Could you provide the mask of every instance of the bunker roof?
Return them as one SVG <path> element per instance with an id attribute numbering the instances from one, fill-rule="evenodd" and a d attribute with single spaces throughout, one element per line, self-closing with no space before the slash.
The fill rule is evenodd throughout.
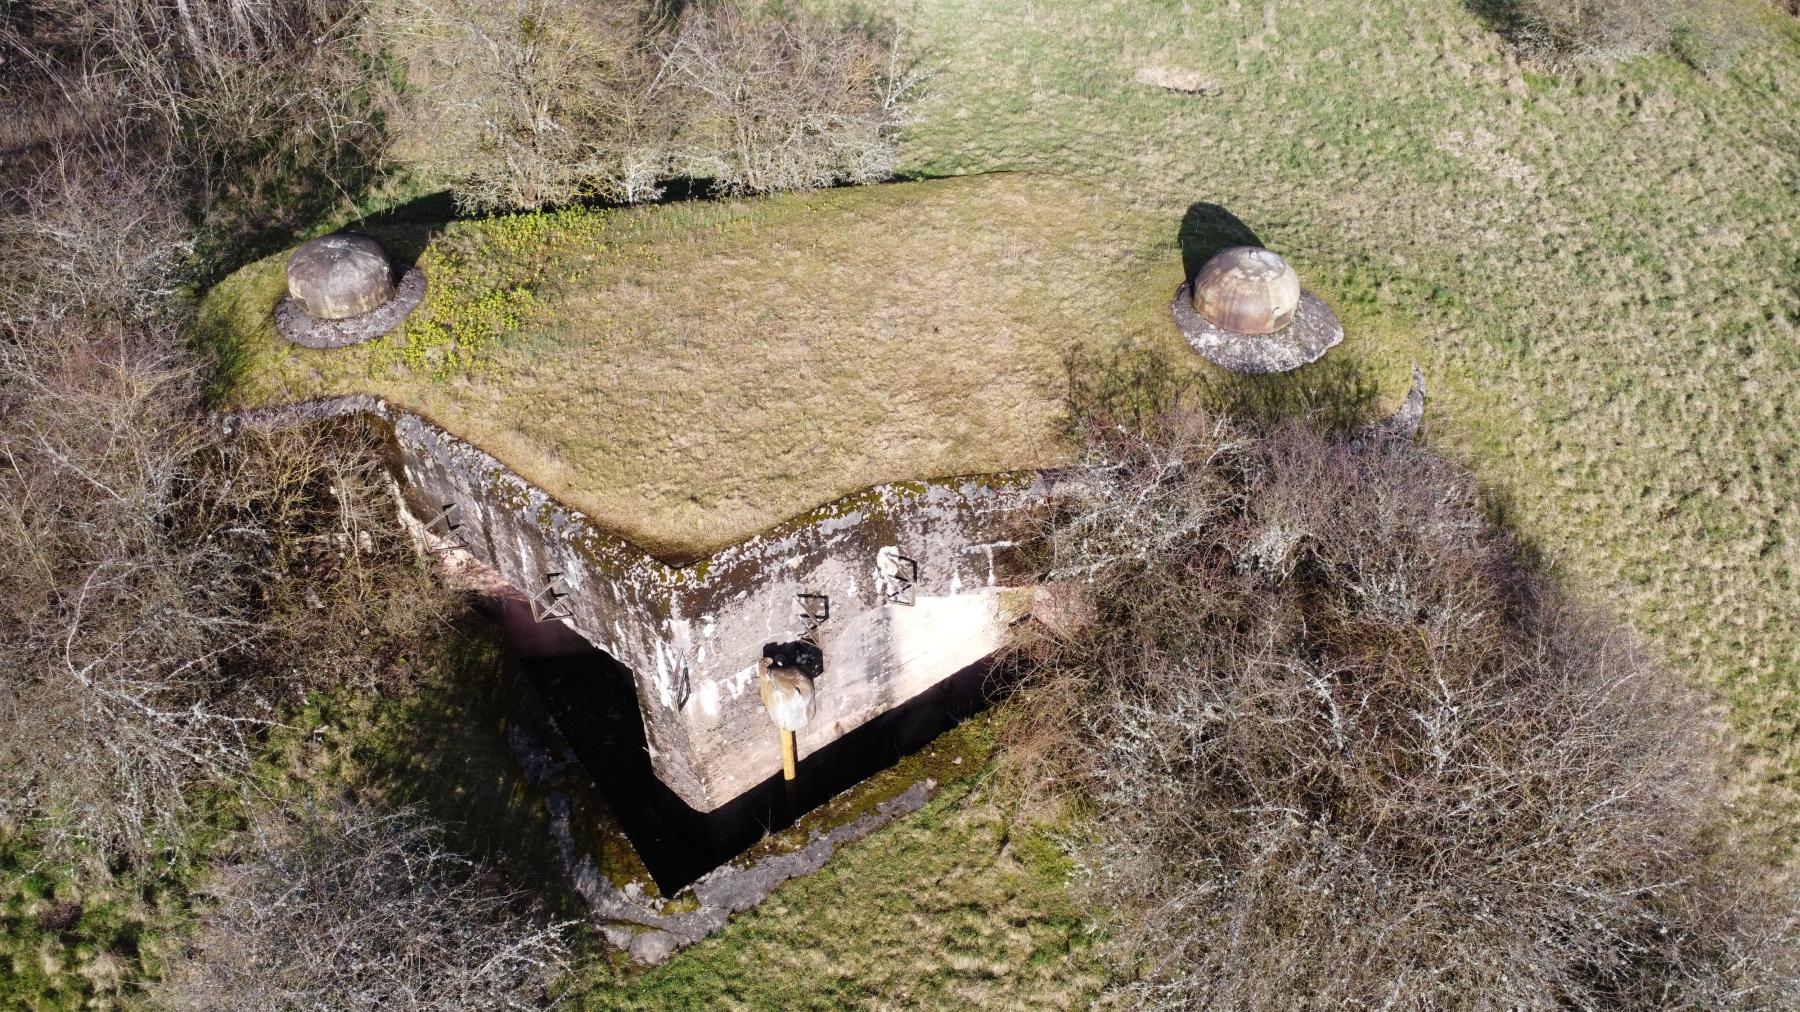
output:
<path id="1" fill-rule="evenodd" d="M 690 561 L 869 485 L 1066 464 L 1075 450 L 1067 422 L 1071 382 L 1102 391 L 1114 377 L 1149 374 L 1210 384 L 1261 384 L 1251 395 L 1327 396 L 1326 366 L 1348 387 L 1373 383 L 1380 403 L 1397 404 L 1405 392 L 1412 350 L 1391 324 L 1347 314 L 1348 339 L 1325 360 L 1287 377 L 1231 377 L 1191 353 L 1168 313 L 1169 296 L 1184 280 L 1178 221 L 1144 214 L 1085 182 L 1011 172 L 735 201 L 686 201 L 628 209 L 581 209 L 449 222 L 395 220 L 357 225 L 427 275 L 426 297 L 398 331 L 361 346 L 323 350 L 296 347 L 276 335 L 270 312 L 284 292 L 285 253 L 248 265 L 215 287 L 202 304 L 198 336 L 220 353 L 219 406 L 232 410 L 348 393 L 378 394 L 477 444 L 566 504 L 670 563 Z"/>

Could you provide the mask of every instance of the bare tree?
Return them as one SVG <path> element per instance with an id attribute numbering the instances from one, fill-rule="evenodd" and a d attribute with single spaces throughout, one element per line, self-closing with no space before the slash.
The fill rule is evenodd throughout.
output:
<path id="1" fill-rule="evenodd" d="M 383 24 L 408 61 L 423 99 L 414 105 L 430 165 L 454 179 L 459 203 L 472 210 L 541 206 L 591 194 L 637 201 L 656 197 L 658 180 L 667 173 L 667 115 L 660 101 L 656 59 L 648 38 L 658 27 L 650 5 L 638 2 L 562 0 L 426 0 L 383 7 Z"/>
<path id="2" fill-rule="evenodd" d="M 479 867 L 447 850 L 437 829 L 411 811 L 380 815 L 352 803 L 267 819 L 256 827 L 247 855 L 218 873 L 211 887 L 219 905 L 206 918 L 187 959 L 153 995 L 158 1005 L 185 1010 L 433 1010 L 538 1009 L 550 1004 L 545 986 L 563 969 L 569 956 L 562 925 L 549 923 L 519 897 L 495 889 Z"/>
<path id="3" fill-rule="evenodd" d="M 46 141 L 9 182 L 0 179 L 0 243 L 9 253 L 0 259 L 0 320 L 21 323 L 75 318 L 146 322 L 166 315 L 188 277 L 194 245 L 189 222 L 182 209 L 181 189 L 169 160 L 144 152 L 128 130 L 101 127 L 85 136 L 63 134 Z"/>
<path id="4" fill-rule="evenodd" d="M 59 139 L 85 146 L 93 133 L 127 140 L 113 146 L 159 184 L 171 169 L 180 175 L 184 199 L 202 214 L 222 241 L 235 242 L 251 229 L 310 227 L 319 215 L 336 206 L 352 205 L 386 168 L 386 116 L 393 111 L 393 89 L 364 26 L 364 0 L 31 0 L 0 20 L 0 49 L 10 58 L 5 98 L 21 114 L 10 138 L 15 162 L 38 144 Z"/>
<path id="5" fill-rule="evenodd" d="M 678 173 L 708 178 L 727 193 L 762 192 L 884 179 L 894 171 L 897 135 L 929 76 L 891 25 L 827 19 L 798 10 L 759 8 L 749 14 L 730 4 L 690 5 L 676 18 L 654 0 L 507 0 L 499 5 L 469 0 L 430 0 L 384 7 L 383 28 L 405 55 L 421 99 L 415 105 L 432 167 L 453 179 L 459 202 L 469 208 L 535 207 L 591 196 L 630 202 L 658 197 L 664 179 Z"/>
<path id="6" fill-rule="evenodd" d="M 1613 59 L 1668 48 L 1679 26 L 1699 9 L 1698 0 L 1515 0 L 1502 6 L 1517 45 L 1528 54 L 1552 62 L 1585 59 Z"/>
<path id="7" fill-rule="evenodd" d="M 1721 805 L 1714 730 L 1695 700 L 1622 630 L 1579 608 L 1521 562 L 1518 546 L 1491 525 L 1471 477 L 1411 444 L 1337 445 L 1294 425 L 1260 435 L 1200 415 L 1168 415 L 1150 436 L 1096 424 L 1079 486 L 1050 534 L 1051 570 L 1082 602 L 1035 646 L 1041 667 L 1013 752 L 1028 783 L 1056 785 L 1093 807 L 1102 831 L 1085 856 L 1094 896 L 1112 915 L 1130 1003 L 1169 1008 L 1694 1009 L 1790 1007 L 1795 998 L 1793 898 L 1751 857 Z"/>

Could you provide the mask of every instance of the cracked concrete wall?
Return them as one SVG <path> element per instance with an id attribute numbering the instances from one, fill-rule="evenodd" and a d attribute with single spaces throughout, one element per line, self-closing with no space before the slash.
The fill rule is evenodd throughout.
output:
<path id="1" fill-rule="evenodd" d="M 817 714 L 799 736 L 801 758 L 995 652 L 1028 606 L 1033 581 L 1020 564 L 1015 538 L 1050 492 L 1056 476 L 1036 473 L 883 485 L 840 500 L 683 568 L 667 566 L 550 497 L 480 449 L 376 397 L 350 396 L 258 411 L 225 419 L 227 425 L 286 424 L 358 412 L 386 421 L 392 432 L 408 507 L 441 543 L 461 545 L 552 616 L 632 669 L 654 770 L 676 794 L 696 810 L 714 810 L 780 770 L 778 737 L 757 693 L 756 665 L 765 643 L 798 639 L 809 630 L 806 611 L 825 616 L 815 627 L 825 666 L 816 684 Z"/>

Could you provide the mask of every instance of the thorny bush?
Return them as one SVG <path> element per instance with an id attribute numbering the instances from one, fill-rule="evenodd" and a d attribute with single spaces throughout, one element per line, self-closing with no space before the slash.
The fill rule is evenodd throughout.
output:
<path id="1" fill-rule="evenodd" d="M 440 829 L 410 809 L 381 814 L 351 800 L 264 816 L 250 833 L 247 850 L 215 876 L 211 888 L 219 904 L 206 917 L 187 958 L 154 994 L 159 1006 L 191 1012 L 273 1009 L 399 1010 L 540 1009 L 547 1006 L 549 983 L 566 967 L 570 954 L 561 925 L 547 922 L 526 898 L 498 889 L 487 870 L 445 849 Z"/>

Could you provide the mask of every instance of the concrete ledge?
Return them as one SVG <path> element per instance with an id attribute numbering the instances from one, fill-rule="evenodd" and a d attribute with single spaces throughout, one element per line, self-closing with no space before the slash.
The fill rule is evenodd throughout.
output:
<path id="1" fill-rule="evenodd" d="M 360 413 L 388 425 L 402 472 L 402 495 L 423 539 L 439 552 L 463 552 L 496 571 L 541 622 L 560 623 L 631 669 L 652 767 L 657 777 L 696 812 L 714 812 L 776 774 L 780 767 L 779 737 L 757 694 L 756 667 L 766 644 L 816 638 L 825 660 L 816 686 L 817 715 L 797 736 L 802 761 L 848 733 L 920 696 L 1004 646 L 1012 625 L 1029 615 L 1040 587 L 1019 546 L 1067 475 L 1053 470 L 882 484 L 830 503 L 686 566 L 670 566 L 553 498 L 477 447 L 375 396 L 352 395 L 226 416 L 224 426 L 293 424 Z M 1415 388 L 1400 410 L 1359 438 L 1409 438 L 1424 413 L 1424 378 L 1415 370 Z"/>
<path id="2" fill-rule="evenodd" d="M 1243 334 L 1216 326 L 1193 309 L 1191 283 L 1184 283 L 1177 290 L 1171 302 L 1171 311 L 1177 325 L 1190 346 L 1208 360 L 1230 371 L 1243 374 L 1264 374 L 1290 371 L 1316 361 L 1344 339 L 1344 331 L 1335 314 L 1324 302 L 1307 290 L 1301 289 L 1298 309 L 1292 323 L 1277 333 L 1262 335 Z"/>

